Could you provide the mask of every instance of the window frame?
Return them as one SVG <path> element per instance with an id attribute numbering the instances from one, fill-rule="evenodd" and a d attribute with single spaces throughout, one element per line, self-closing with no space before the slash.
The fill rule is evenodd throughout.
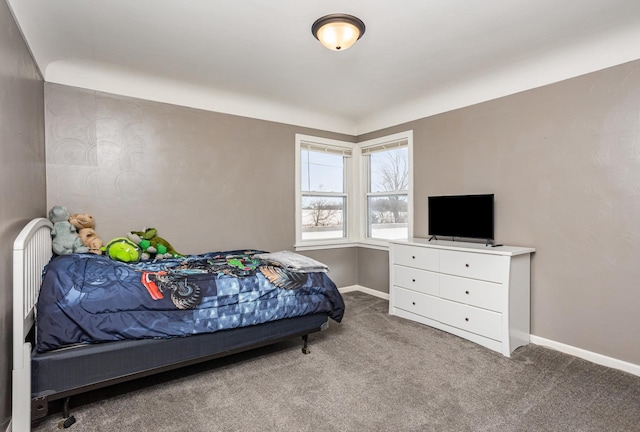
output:
<path id="1" fill-rule="evenodd" d="M 354 232 L 357 228 L 357 210 L 355 204 L 357 194 L 354 185 L 354 159 L 355 143 L 300 134 L 296 134 L 295 139 L 295 217 L 295 225 L 296 237 L 294 246 L 296 250 L 332 248 L 353 246 L 356 241 Z M 344 189 L 343 193 L 314 191 L 310 193 L 302 191 L 301 182 L 302 164 L 301 152 L 305 146 L 324 148 L 337 153 L 342 152 L 351 156 L 344 159 Z M 341 238 L 306 240 L 302 240 L 302 200 L 305 195 L 333 197 L 344 197 L 346 201 L 343 216 L 343 229 L 346 235 Z"/>
<path id="2" fill-rule="evenodd" d="M 388 250 L 389 240 L 367 237 L 368 229 L 368 172 L 362 151 L 368 149 L 382 146 L 386 143 L 405 141 L 408 152 L 408 189 L 406 194 L 408 202 L 407 215 L 408 238 L 413 237 L 413 131 L 409 130 L 357 143 L 325 138 L 302 134 L 295 134 L 295 242 L 294 246 L 295 250 L 309 250 L 359 246 L 376 249 Z M 320 148 L 325 147 L 335 151 L 343 150 L 351 153 L 351 157 L 345 159 L 345 192 L 339 196 L 346 194 L 345 216 L 343 214 L 343 226 L 346 231 L 346 236 L 341 238 L 318 240 L 302 240 L 302 201 L 303 195 L 301 183 L 301 151 L 304 145 L 309 145 Z M 383 196 L 389 196 L 395 192 L 379 192 Z M 336 193 L 327 192 L 328 198 Z"/>
<path id="3" fill-rule="evenodd" d="M 407 238 L 413 238 L 413 131 L 409 130 L 357 143 L 361 168 L 360 169 L 360 184 L 359 201 L 360 223 L 360 234 L 359 243 L 363 246 L 375 248 L 388 249 L 389 240 L 379 238 L 369 237 L 369 228 L 368 201 L 369 197 L 398 195 L 407 196 Z M 390 148 L 406 147 L 408 152 L 407 159 L 408 181 L 406 194 L 397 191 L 381 192 L 370 192 L 370 165 L 366 162 L 362 151 L 383 147 L 390 144 Z M 406 144 L 397 145 L 397 143 L 406 141 Z"/>

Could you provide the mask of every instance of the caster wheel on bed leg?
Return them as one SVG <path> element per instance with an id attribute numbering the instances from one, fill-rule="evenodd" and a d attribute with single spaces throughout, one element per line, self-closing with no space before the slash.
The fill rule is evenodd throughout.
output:
<path id="1" fill-rule="evenodd" d="M 302 349 L 302 353 L 306 355 L 309 354 L 310 354 L 310 350 L 306 347 L 303 347 Z"/>
<path id="2" fill-rule="evenodd" d="M 69 418 L 63 419 L 58 422 L 58 429 L 61 429 L 68 428 L 73 425 L 76 421 L 75 417 L 74 416 L 70 416 Z"/>

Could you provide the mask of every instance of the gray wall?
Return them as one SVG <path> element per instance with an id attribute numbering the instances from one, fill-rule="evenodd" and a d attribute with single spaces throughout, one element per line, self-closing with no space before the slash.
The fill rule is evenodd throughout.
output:
<path id="1" fill-rule="evenodd" d="M 8 8 L 6 2 L 0 0 L 0 189 L 0 292 L 0 430 L 5 430 L 10 420 L 11 410 L 12 330 L 12 244 L 19 231 L 28 220 L 44 214 L 46 202 L 45 191 L 45 152 L 44 147 L 43 82 Z"/>
<path id="2" fill-rule="evenodd" d="M 496 193 L 496 240 L 501 243 L 535 247 L 537 251 L 532 258 L 531 334 L 640 365 L 640 345 L 638 337 L 640 326 L 640 153 L 640 60 L 541 88 L 431 117 L 359 137 L 363 140 L 408 129 L 414 130 L 414 234 L 427 237 L 427 196 L 445 194 Z M 386 270 L 373 267 L 368 271 L 379 273 L 378 280 L 386 276 Z"/>
<path id="3" fill-rule="evenodd" d="M 64 205 L 72 212 L 91 213 L 96 221 L 96 230 L 104 241 L 152 226 L 180 252 L 190 254 L 244 248 L 255 248 L 273 251 L 292 248 L 295 240 L 294 204 L 295 133 L 301 133 L 354 142 L 353 137 L 258 120 L 47 83 L 45 87 L 46 150 L 47 154 L 47 206 Z M 356 281 L 356 251 L 351 249 L 338 252 L 316 251 L 312 256 L 330 265 L 332 278 L 340 286 L 354 285 Z"/>
<path id="4" fill-rule="evenodd" d="M 360 247 L 358 250 L 358 285 L 385 293 L 389 293 L 389 259 L 387 251 Z"/>

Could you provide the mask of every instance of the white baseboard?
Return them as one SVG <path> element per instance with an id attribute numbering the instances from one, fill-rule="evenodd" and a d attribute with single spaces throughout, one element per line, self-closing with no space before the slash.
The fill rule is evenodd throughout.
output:
<path id="1" fill-rule="evenodd" d="M 543 346 L 554 349 L 561 352 L 604 366 L 624 371 L 640 377 L 640 365 L 638 365 L 596 353 L 572 346 L 530 334 L 530 342 L 534 344 Z"/>
<path id="2" fill-rule="evenodd" d="M 345 293 L 357 291 L 361 292 L 377 297 L 387 300 L 389 300 L 389 294 L 376 290 L 361 286 L 357 285 L 350 286 L 339 288 L 339 293 Z"/>

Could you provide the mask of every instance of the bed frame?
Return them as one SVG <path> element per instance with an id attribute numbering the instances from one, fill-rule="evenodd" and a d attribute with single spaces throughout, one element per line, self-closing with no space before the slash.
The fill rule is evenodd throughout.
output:
<path id="1" fill-rule="evenodd" d="M 33 351 L 35 309 L 44 268 L 52 256 L 50 232 L 53 226 L 47 218 L 37 218 L 28 223 L 15 240 L 13 255 L 13 322 L 12 427 L 15 432 L 29 431 L 32 422 L 47 416 L 49 402 L 65 398 L 62 417 L 69 417 L 69 398 L 73 395 L 173 369 L 221 357 L 282 341 L 289 338 L 302 336 L 303 342 L 302 352 L 308 354 L 307 342 L 308 334 L 326 329 L 328 325 L 328 314 L 322 313 L 270 322 L 258 325 L 181 338 L 123 341 L 85 345 L 42 353 Z"/>

